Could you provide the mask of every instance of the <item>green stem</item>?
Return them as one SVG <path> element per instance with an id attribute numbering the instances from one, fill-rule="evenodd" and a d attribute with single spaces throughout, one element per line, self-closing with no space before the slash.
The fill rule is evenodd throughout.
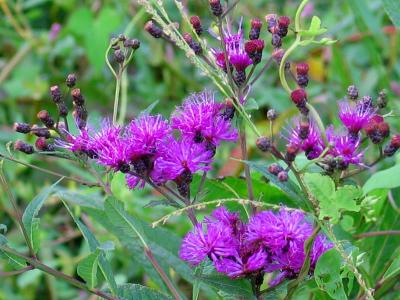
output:
<path id="1" fill-rule="evenodd" d="M 120 66 L 118 72 L 116 79 L 116 85 L 114 101 L 113 118 L 113 122 L 114 126 L 116 124 L 118 111 L 119 105 L 119 99 L 121 84 L 121 80 L 122 70 L 123 72 L 122 66 Z"/>
<path id="2" fill-rule="evenodd" d="M 127 72 L 123 72 L 122 74 L 121 83 L 121 98 L 120 113 L 118 119 L 118 124 L 123 124 L 124 121 L 126 116 L 127 111 L 128 95 L 127 96 L 128 85 Z"/>
<path id="3" fill-rule="evenodd" d="M 55 277 L 59 278 L 71 284 L 80 289 L 85 290 L 91 293 L 108 300 L 115 300 L 118 299 L 98 289 L 94 288 L 89 288 L 85 283 L 78 280 L 68 275 L 50 267 L 44 264 L 40 261 L 34 258 L 29 257 L 15 250 L 5 246 L 0 246 L 1 250 L 14 255 L 24 260 L 28 263 L 35 268 L 40 270 Z"/>

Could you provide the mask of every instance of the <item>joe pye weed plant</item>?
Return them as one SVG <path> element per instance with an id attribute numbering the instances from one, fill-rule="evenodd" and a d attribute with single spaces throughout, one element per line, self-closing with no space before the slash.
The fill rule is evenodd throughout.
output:
<path id="1" fill-rule="evenodd" d="M 129 63 L 141 49 L 139 41 L 122 35 L 112 38 L 105 54 L 106 62 L 115 79 L 114 113 L 97 123 L 89 117 L 84 94 L 79 87 L 79 79 L 73 73 L 67 76 L 65 84 L 51 86 L 50 97 L 59 114 L 52 116 L 46 109 L 37 112 L 38 124 L 14 123 L 14 129 L 21 134 L 35 136 L 34 146 L 21 139 L 8 144 L 8 153 L 1 153 L 1 159 L 38 169 L 61 179 L 46 188 L 21 212 L 5 173 L 1 172 L 2 187 L 13 207 L 12 217 L 21 230 L 25 246 L 9 243 L 5 225 L 0 236 L 0 254 L 11 270 L 2 272 L 1 276 L 14 276 L 37 269 L 85 291 L 106 299 L 200 299 L 204 297 L 215 299 L 394 299 L 400 268 L 399 247 L 382 261 L 367 242 L 367 237 L 398 235 L 395 228 L 375 229 L 379 209 L 388 196 L 395 214 L 399 212 L 389 190 L 395 186 L 386 183 L 381 177 L 398 175 L 399 168 L 395 167 L 373 174 L 364 185 L 353 179 L 360 173 L 369 171 L 383 160 L 393 161 L 400 146 L 400 136 L 390 127 L 388 119 L 396 115 L 388 107 L 388 97 L 383 89 L 374 96 L 360 94 L 356 83 L 343 92 L 343 98 L 337 101 L 338 111 L 334 125 L 324 123 L 308 92 L 310 66 L 304 62 L 294 62 L 291 55 L 302 47 L 328 47 L 336 41 L 324 36 L 327 30 L 316 15 L 308 23 L 302 20 L 302 12 L 308 1 L 301 1 L 294 16 L 280 16 L 265 11 L 265 19 L 245 19 L 237 16 L 235 9 L 239 1 L 208 0 L 209 14 L 207 19 L 191 14 L 181 1 L 172 1 L 182 20 L 180 27 L 165 8 L 164 1 L 138 0 L 151 19 L 143 27 L 154 38 L 184 51 L 188 59 L 214 87 L 189 94 L 167 119 L 156 112 L 157 102 L 126 123 L 126 103 L 120 99 L 122 77 Z M 77 277 L 68 275 L 42 261 L 39 211 L 50 194 L 59 197 L 88 244 L 91 252 L 77 264 Z M 279 112 L 272 108 L 265 114 L 269 127 L 261 128 L 254 123 L 251 112 L 257 107 L 251 93 L 261 77 L 278 71 L 280 82 L 297 113 L 280 132 L 273 132 Z M 113 242 L 100 243 L 97 234 L 82 219 L 88 215 L 114 237 L 154 283 L 151 288 L 135 283 L 117 284 L 109 254 L 115 247 Z M 120 199 L 112 185 L 123 177 L 129 190 L 152 189 L 159 199 L 149 204 L 170 207 L 168 214 L 148 224 L 124 208 L 127 199 Z M 64 175 L 26 163 L 15 152 L 67 160 L 90 172 L 97 181 L 85 181 L 79 174 Z M 243 165 L 243 178 L 214 178 L 216 154 L 228 143 L 239 144 L 242 157 L 233 159 Z M 57 186 L 67 181 L 102 190 L 102 198 L 96 205 L 71 205 Z M 167 223 L 183 214 L 191 223 L 192 229 L 182 238 L 166 228 Z M 263 158 L 256 161 L 249 158 L 248 144 L 255 144 Z M 191 294 L 181 288 L 189 283 L 192 287 Z M 279 200 L 268 198 L 271 192 L 279 194 Z M 366 153 L 376 155 L 371 162 Z M 244 181 L 243 190 L 235 190 Z M 378 250 L 385 245 L 374 244 Z M 264 163 L 272 158 L 274 163 Z"/>

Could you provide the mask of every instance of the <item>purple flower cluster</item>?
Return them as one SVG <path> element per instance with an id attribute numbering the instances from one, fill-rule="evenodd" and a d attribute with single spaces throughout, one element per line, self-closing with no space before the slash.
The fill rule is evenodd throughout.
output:
<path id="1" fill-rule="evenodd" d="M 194 266 L 208 258 L 212 261 L 217 271 L 225 274 L 232 278 L 261 276 L 265 273 L 280 272 L 270 284 L 276 285 L 286 278 L 293 278 L 297 276 L 301 269 L 305 258 L 304 243 L 313 234 L 313 226 L 305 219 L 305 215 L 299 211 L 289 211 L 283 207 L 279 212 L 263 211 L 253 216 L 247 224 L 241 221 L 238 213 L 231 213 L 225 207 L 221 207 L 216 210 L 192 231 L 187 234 L 183 240 L 180 251 L 180 257 Z M 320 234 L 315 239 L 310 255 L 311 261 L 310 271 L 312 272 L 318 259 L 322 254 L 333 246 L 324 235 Z"/>
<path id="2" fill-rule="evenodd" d="M 127 174 L 126 179 L 128 187 L 132 189 L 138 186 L 143 187 L 146 180 L 151 180 L 158 185 L 170 180 L 175 181 L 179 185 L 187 186 L 192 180 L 192 175 L 200 170 L 209 170 L 217 147 L 223 141 L 237 141 L 237 130 L 232 127 L 230 118 L 224 116 L 225 105 L 216 102 L 212 93 L 208 91 L 191 95 L 185 100 L 182 106 L 177 107 L 173 113 L 169 122 L 160 115 L 155 116 L 144 114 L 133 120 L 126 126 L 114 125 L 108 120 L 102 122 L 100 130 L 96 131 L 87 127 L 82 128 L 76 136 L 65 130 L 66 141 L 59 139 L 57 145 L 78 154 L 83 154 L 95 160 L 100 164 L 115 171 L 120 171 Z"/>

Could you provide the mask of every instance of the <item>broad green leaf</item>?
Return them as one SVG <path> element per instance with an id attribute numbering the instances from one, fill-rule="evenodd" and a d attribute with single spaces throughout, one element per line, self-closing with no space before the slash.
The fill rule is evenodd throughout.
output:
<path id="1" fill-rule="evenodd" d="M 77 272 L 80 277 L 84 279 L 88 287 L 92 288 L 96 286 L 97 282 L 97 273 L 99 256 L 101 252 L 98 248 L 96 251 L 88 255 L 87 257 L 80 261 L 77 268 Z"/>
<path id="2" fill-rule="evenodd" d="M 36 251 L 34 242 L 36 242 L 36 246 L 38 243 L 38 236 L 36 232 L 35 232 L 38 228 L 37 221 L 34 220 L 42 206 L 44 202 L 50 195 L 54 190 L 56 186 L 63 178 L 62 178 L 56 182 L 51 186 L 44 189 L 31 201 L 25 210 L 22 219 L 23 224 L 28 235 L 29 241 L 33 249 Z"/>
<path id="3" fill-rule="evenodd" d="M 72 212 L 66 203 L 63 201 L 66 208 L 82 233 L 85 239 L 89 243 L 89 247 L 92 252 L 97 251 L 95 250 L 102 247 L 94 235 L 85 224 L 82 223 Z M 99 261 L 98 263 L 101 271 L 104 277 L 110 286 L 111 291 L 112 291 L 114 295 L 117 291 L 117 285 L 115 281 L 113 272 L 111 266 L 104 253 L 101 253 L 99 257 Z"/>
<path id="4" fill-rule="evenodd" d="M 386 12 L 395 26 L 398 27 L 400 27 L 400 1 L 396 0 L 383 0 L 383 5 Z"/>
<path id="5" fill-rule="evenodd" d="M 319 203 L 320 210 L 319 219 L 329 218 L 332 223 L 336 223 L 338 222 L 342 211 L 360 211 L 360 206 L 356 202 L 357 199 L 361 197 L 361 190 L 354 186 L 347 186 L 339 187 L 335 192 L 335 186 L 333 181 L 330 177 L 315 173 L 307 173 L 304 178 L 307 185 L 312 193 L 317 199 Z"/>
<path id="6" fill-rule="evenodd" d="M 366 194 L 374 190 L 383 188 L 390 189 L 395 188 L 400 186 L 400 181 L 398 178 L 398 174 L 400 174 L 400 164 L 391 167 L 391 168 L 374 173 L 367 181 L 363 186 L 363 190 L 364 194 Z"/>
<path id="7" fill-rule="evenodd" d="M 385 273 L 383 277 L 383 280 L 386 280 L 392 278 L 397 275 L 400 274 L 400 256 L 398 256 L 391 264 Z"/>
<path id="8" fill-rule="evenodd" d="M 75 191 L 71 191 L 61 187 L 59 187 L 55 190 L 57 191 L 55 195 L 63 200 L 67 201 L 69 203 L 81 206 L 87 207 L 91 207 L 99 209 L 103 209 L 104 205 L 104 201 L 103 197 L 99 191 L 84 194 L 82 190 Z"/>
<path id="9" fill-rule="evenodd" d="M 163 294 L 155 290 L 148 288 L 148 287 L 137 284 L 125 284 L 118 287 L 118 295 L 121 299 L 126 300 L 172 300 L 173 298 L 169 296 Z"/>
<path id="10" fill-rule="evenodd" d="M 343 300 L 347 299 L 342 280 L 340 275 L 341 261 L 341 256 L 335 249 L 331 249 L 323 254 L 319 259 L 316 265 L 314 273 L 316 283 L 321 290 L 325 291 L 334 299 L 339 300 Z"/>
<path id="11" fill-rule="evenodd" d="M 302 208 L 306 207 L 305 206 L 304 198 L 302 197 L 302 193 L 296 184 L 292 181 L 290 179 L 286 182 L 280 182 L 275 175 L 272 174 L 268 172 L 267 167 L 266 165 L 263 165 L 249 161 L 244 161 L 244 163 L 248 164 L 251 168 L 259 172 L 268 179 L 271 183 L 277 187 L 285 193 L 293 200 L 294 200 L 297 206 Z"/>

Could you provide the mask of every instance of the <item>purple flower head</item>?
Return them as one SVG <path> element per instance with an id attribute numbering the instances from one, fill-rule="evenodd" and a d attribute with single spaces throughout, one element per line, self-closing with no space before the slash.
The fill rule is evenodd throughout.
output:
<path id="1" fill-rule="evenodd" d="M 163 147 L 164 148 L 162 157 L 157 158 L 154 165 L 154 169 L 151 176 L 158 182 L 177 179 L 182 174 L 185 172 L 189 172 L 192 174 L 200 170 L 206 171 L 210 169 L 210 165 L 212 161 L 212 152 L 206 150 L 203 144 L 198 144 L 188 139 L 183 139 L 178 141 L 173 138 L 170 138 Z"/>
<path id="2" fill-rule="evenodd" d="M 208 224 L 206 232 L 203 231 L 202 225 L 198 224 L 194 229 L 194 231 L 187 234 L 183 240 L 179 254 L 180 258 L 188 262 L 194 266 L 197 265 L 207 257 L 209 257 L 213 262 L 223 257 L 235 256 L 238 253 L 236 252 L 237 242 L 232 237 L 229 228 L 213 224 Z"/>
<path id="3" fill-rule="evenodd" d="M 49 34 L 49 40 L 52 41 L 56 39 L 58 35 L 61 30 L 62 27 L 61 24 L 57 23 L 53 23 L 51 26 Z"/>
<path id="4" fill-rule="evenodd" d="M 182 106 L 178 107 L 172 116 L 171 121 L 172 127 L 181 131 L 182 135 L 191 139 L 197 143 L 200 143 L 205 140 L 215 146 L 217 146 L 221 140 L 232 141 L 237 139 L 237 130 L 231 127 L 231 122 L 225 119 L 221 116 L 219 114 L 224 105 L 220 103 L 216 103 L 212 92 L 206 91 L 205 92 L 193 94 L 186 99 Z"/>
<path id="5" fill-rule="evenodd" d="M 216 224 L 220 224 L 221 226 L 225 226 L 231 229 L 231 234 L 235 236 L 236 237 L 240 238 L 243 233 L 245 228 L 243 223 L 242 222 L 239 217 L 239 212 L 231 213 L 223 206 L 220 207 L 214 210 L 210 217 L 206 217 L 205 219 L 205 223 Z"/>
<path id="6" fill-rule="evenodd" d="M 225 70 L 227 70 L 226 65 L 225 56 L 224 51 L 223 51 L 219 49 L 211 48 L 211 51 L 215 59 L 216 65 L 222 69 Z"/>
<path id="7" fill-rule="evenodd" d="M 259 250 L 247 258 L 243 259 L 239 257 L 229 258 L 223 258 L 214 262 L 215 267 L 218 272 L 224 273 L 233 279 L 245 276 L 245 275 L 257 272 L 263 269 L 268 257 L 266 253 L 262 250 Z"/>
<path id="8" fill-rule="evenodd" d="M 81 152 L 86 153 L 92 150 L 93 150 L 93 148 L 91 144 L 91 137 L 87 128 L 82 128 L 77 135 L 73 135 L 69 132 L 65 130 L 62 131 L 64 132 L 66 137 L 66 141 L 59 139 L 56 141 L 56 145 L 61 148 L 63 148 L 73 152 Z"/>
<path id="9" fill-rule="evenodd" d="M 359 132 L 368 122 L 373 115 L 374 115 L 375 111 L 372 106 L 360 106 L 354 105 L 347 101 L 340 101 L 339 104 L 339 117 L 344 125 L 348 130 L 350 134 L 357 136 Z"/>
<path id="10" fill-rule="evenodd" d="M 266 247 L 273 251 L 282 244 L 280 240 L 277 246 L 275 242 L 275 237 L 274 235 L 277 229 L 278 223 L 279 221 L 275 214 L 271 211 L 263 211 L 253 216 L 250 220 L 246 228 L 245 238 L 247 243 L 251 245 L 256 249 L 262 247 Z"/>
<path id="11" fill-rule="evenodd" d="M 145 181 L 142 179 L 136 176 L 129 174 L 128 174 L 125 176 L 126 184 L 128 187 L 128 188 L 134 190 L 138 185 L 140 189 L 144 188 L 145 184 Z"/>
<path id="12" fill-rule="evenodd" d="M 309 121 L 309 130 L 307 138 L 303 139 L 300 136 L 300 123 L 295 121 L 297 124 L 291 131 L 288 139 L 288 146 L 294 146 L 301 150 L 305 152 L 306 157 L 309 159 L 314 159 L 320 156 L 323 151 L 325 147 L 322 137 L 319 130 L 313 121 Z"/>
<path id="13" fill-rule="evenodd" d="M 243 32 L 242 25 L 242 18 L 239 25 L 239 29 L 237 34 L 232 34 L 229 27 L 225 30 L 225 37 L 224 41 L 226 46 L 226 50 L 228 55 L 229 61 L 235 68 L 238 71 L 244 71 L 247 67 L 253 63 L 253 62 L 246 52 L 245 49 Z"/>
<path id="14" fill-rule="evenodd" d="M 129 140 L 132 159 L 139 156 L 146 155 L 153 155 L 157 154 L 161 144 L 165 141 L 166 137 L 170 135 L 171 129 L 167 121 L 163 117 L 159 115 L 155 116 L 147 115 L 141 115 L 136 119 L 132 121 L 127 127 L 125 131 L 126 136 Z"/>
<path id="15" fill-rule="evenodd" d="M 101 130 L 94 135 L 91 141 L 91 145 L 98 156 L 97 161 L 101 164 L 108 167 L 112 168 L 116 171 L 125 170 L 129 167 L 129 143 L 122 135 L 123 128 L 120 126 L 111 124 L 110 120 L 104 120 L 102 123 Z"/>
<path id="16" fill-rule="evenodd" d="M 333 243 L 329 242 L 325 235 L 321 234 L 320 234 L 316 236 L 316 237 L 313 244 L 313 247 L 310 254 L 311 262 L 311 269 L 314 269 L 319 258 L 322 254 L 330 249 L 334 247 Z"/>
<path id="17" fill-rule="evenodd" d="M 346 166 L 350 164 L 358 165 L 362 165 L 362 163 L 364 152 L 358 152 L 358 148 L 360 144 L 360 140 L 358 137 L 355 141 L 352 136 L 346 135 L 335 135 L 333 126 L 329 126 L 326 131 L 327 138 L 332 147 L 327 153 L 337 158 L 339 157 L 342 159 L 342 163 Z"/>

